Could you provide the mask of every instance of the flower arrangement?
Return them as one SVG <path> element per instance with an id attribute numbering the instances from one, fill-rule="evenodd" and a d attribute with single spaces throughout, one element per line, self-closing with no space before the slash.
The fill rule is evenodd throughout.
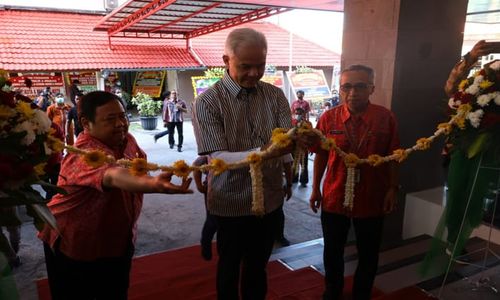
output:
<path id="1" fill-rule="evenodd" d="M 448 102 L 450 109 L 460 115 L 456 122 L 456 126 L 449 129 L 450 133 L 450 137 L 449 142 L 467 153 L 469 159 L 480 152 L 491 144 L 494 133 L 499 131 L 500 123 L 500 60 L 497 60 L 476 72 L 470 77 L 460 82 L 458 90 Z"/>
<path id="2" fill-rule="evenodd" d="M 57 153 L 62 150 L 60 144 L 50 142 L 49 137 L 55 135 L 55 130 L 51 128 L 51 123 L 46 114 L 42 111 L 26 97 L 12 92 L 0 91 L 0 142 L 1 146 L 0 151 L 0 207 L 26 205 L 28 211 L 35 219 L 35 225 L 39 225 L 43 222 L 55 227 L 55 221 L 46 206 L 46 200 L 33 187 L 34 183 L 52 188 L 56 188 L 44 182 L 45 175 L 55 167 Z"/>
<path id="3" fill-rule="evenodd" d="M 162 107 L 162 102 L 153 100 L 151 96 L 147 94 L 140 92 L 138 92 L 131 100 L 132 104 L 137 105 L 138 113 L 143 117 L 154 117 L 160 114 Z"/>

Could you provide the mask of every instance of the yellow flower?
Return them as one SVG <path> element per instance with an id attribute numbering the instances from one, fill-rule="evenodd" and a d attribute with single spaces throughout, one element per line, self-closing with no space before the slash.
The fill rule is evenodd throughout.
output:
<path id="1" fill-rule="evenodd" d="M 457 114 L 460 114 L 464 116 L 464 118 L 466 114 L 472 110 L 472 106 L 469 104 L 461 104 L 457 109 Z"/>
<path id="2" fill-rule="evenodd" d="M 262 161 L 262 157 L 258 154 L 255 152 L 251 152 L 247 157 L 248 162 L 251 164 L 256 164 L 261 162 Z"/>
<path id="3" fill-rule="evenodd" d="M 428 138 L 421 138 L 416 141 L 416 143 L 417 149 L 422 150 L 424 150 L 429 149 L 431 142 L 432 141 Z"/>
<path id="4" fill-rule="evenodd" d="M 439 129 L 443 129 L 445 134 L 447 135 L 450 134 L 450 133 L 452 129 L 452 125 L 449 123 L 440 123 L 437 128 Z"/>
<path id="5" fill-rule="evenodd" d="M 384 163 L 383 157 L 380 157 L 382 156 L 375 154 L 371 154 L 373 155 L 369 155 L 367 159 L 368 159 L 368 163 L 373 166 L 377 166 L 383 163 Z"/>
<path id="6" fill-rule="evenodd" d="M 344 161 L 347 167 L 356 167 L 357 164 L 359 164 L 359 159 L 356 154 L 352 153 L 348 153 L 344 158 Z"/>
<path id="7" fill-rule="evenodd" d="M 46 142 L 47 146 L 53 151 L 57 153 L 62 152 L 65 146 L 65 145 L 63 142 L 54 136 L 52 135 L 55 134 L 55 131 L 52 127 L 49 132 L 49 134 L 48 138 Z"/>
<path id="8" fill-rule="evenodd" d="M 490 81 L 486 80 L 483 81 L 479 84 L 480 88 L 485 89 L 486 89 L 493 85 L 494 83 Z"/>
<path id="9" fill-rule="evenodd" d="M 403 149 L 398 149 L 393 151 L 393 155 L 396 155 L 395 160 L 400 163 L 404 161 L 408 157 L 408 153 Z"/>
<path id="10" fill-rule="evenodd" d="M 210 165 L 213 169 L 215 175 L 219 175 L 227 170 L 228 167 L 224 160 L 218 159 L 212 159 L 210 163 Z"/>
<path id="11" fill-rule="evenodd" d="M 0 119 L 4 119 L 4 120 L 8 119 L 14 115 L 15 111 L 9 107 L 5 105 L 0 105 Z"/>
<path id="12" fill-rule="evenodd" d="M 291 139 L 287 134 L 283 133 L 276 133 L 278 134 L 274 134 L 271 139 L 272 143 L 281 148 L 286 147 L 291 143 Z"/>
<path id="13" fill-rule="evenodd" d="M 135 176 L 142 176 L 147 174 L 149 170 L 147 160 L 142 158 L 134 158 L 131 163 L 130 169 L 130 173 Z"/>
<path id="14" fill-rule="evenodd" d="M 463 116 L 461 117 L 457 117 L 454 122 L 460 129 L 465 129 L 465 117 Z"/>
<path id="15" fill-rule="evenodd" d="M 191 171 L 191 170 L 188 164 L 183 160 L 179 160 L 175 162 L 174 162 L 173 166 L 174 170 L 173 171 L 174 175 L 178 176 L 179 177 L 187 177 Z"/>
<path id="16" fill-rule="evenodd" d="M 35 113 L 31 107 L 30 104 L 22 101 L 19 101 L 16 106 L 16 110 L 21 114 L 22 114 L 25 119 L 30 119 L 34 114 Z"/>
<path id="17" fill-rule="evenodd" d="M 37 176 L 41 176 L 45 174 L 45 170 L 44 170 L 46 165 L 48 164 L 44 162 L 45 163 L 40 163 L 35 166 L 34 169 L 35 172 Z"/>
<path id="18" fill-rule="evenodd" d="M 94 168 L 100 167 L 106 163 L 106 154 L 99 150 L 94 150 L 88 152 L 84 154 L 83 159 L 84 162 L 91 167 Z"/>
<path id="19" fill-rule="evenodd" d="M 463 80 L 462 80 L 458 86 L 459 91 L 463 91 L 465 88 L 468 82 L 469 81 L 465 79 Z"/>
<path id="20" fill-rule="evenodd" d="M 273 136 L 277 134 L 282 134 L 287 132 L 287 130 L 283 128 L 275 128 L 274 130 L 273 128 L 272 135 Z"/>
<path id="21" fill-rule="evenodd" d="M 334 148 L 336 144 L 334 139 L 332 138 L 327 138 L 323 140 L 322 140 L 321 144 L 321 148 L 325 150 L 329 151 Z"/>

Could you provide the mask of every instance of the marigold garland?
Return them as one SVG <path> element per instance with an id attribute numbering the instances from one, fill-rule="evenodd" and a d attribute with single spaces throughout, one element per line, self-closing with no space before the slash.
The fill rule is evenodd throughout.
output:
<path id="1" fill-rule="evenodd" d="M 265 213 L 265 209 L 262 184 L 262 162 L 267 159 L 268 154 L 280 148 L 289 146 L 295 137 L 302 134 L 316 134 L 321 140 L 321 148 L 327 151 L 334 151 L 343 158 L 347 168 L 344 205 L 348 210 L 353 208 L 356 168 L 359 164 L 368 164 L 372 166 L 378 166 L 384 163 L 392 161 L 400 163 L 407 159 L 408 155 L 414 151 L 428 149 L 436 137 L 445 134 L 449 134 L 454 125 L 459 128 L 472 108 L 469 104 L 463 104 L 458 107 L 457 112 L 448 122 L 439 124 L 435 133 L 431 137 L 417 139 L 415 146 L 405 149 L 397 149 L 391 155 L 385 156 L 373 154 L 365 158 L 360 158 L 353 153 L 346 153 L 336 145 L 335 140 L 331 138 L 327 138 L 318 130 L 302 124 L 287 131 L 281 128 L 277 128 L 273 130 L 270 147 L 265 150 L 253 152 L 244 160 L 229 164 L 220 159 L 212 159 L 209 164 L 198 166 L 190 166 L 183 160 L 176 161 L 172 166 L 162 166 L 148 163 L 144 160 L 136 159 L 132 162 L 122 159 L 117 161 L 101 152 L 93 150 L 89 151 L 70 146 L 65 146 L 58 140 L 54 138 L 49 139 L 57 146 L 65 147 L 68 151 L 82 155 L 84 160 L 91 166 L 98 167 L 105 163 L 114 163 L 129 168 L 133 174 L 144 175 L 149 171 L 160 170 L 170 172 L 179 177 L 187 177 L 192 170 L 213 171 L 216 176 L 228 170 L 240 168 L 249 166 L 252 179 L 252 212 L 256 215 L 261 216 Z M 301 156 L 297 155 L 293 164 L 296 165 Z M 295 150 L 299 154 L 301 149 L 297 146 Z"/>

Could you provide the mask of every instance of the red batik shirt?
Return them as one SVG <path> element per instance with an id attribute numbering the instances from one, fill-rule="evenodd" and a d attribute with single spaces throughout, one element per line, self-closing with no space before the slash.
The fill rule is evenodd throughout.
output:
<path id="1" fill-rule="evenodd" d="M 352 116 L 345 104 L 336 107 L 324 112 L 316 126 L 324 135 L 335 140 L 336 144 L 344 151 L 354 153 L 360 158 L 366 158 L 372 154 L 385 156 L 390 154 L 399 147 L 399 141 L 396 121 L 392 112 L 381 106 L 370 103 L 365 112 L 357 116 Z M 383 216 L 383 201 L 389 186 L 389 167 L 387 163 L 374 167 L 364 164 L 358 166 L 359 172 L 356 181 L 354 192 L 353 210 L 349 211 L 343 207 L 346 176 L 346 167 L 341 157 L 332 149 L 329 154 L 325 179 L 323 183 L 323 194 L 322 209 L 327 212 L 343 214 L 352 217 L 362 218 L 379 216 Z"/>
<path id="2" fill-rule="evenodd" d="M 58 181 L 58 186 L 66 190 L 66 195 L 58 194 L 49 202 L 48 207 L 55 216 L 60 234 L 46 225 L 43 231 L 38 236 L 52 247 L 58 238 L 60 238 L 59 248 L 62 253 L 75 260 L 90 261 L 100 258 L 124 256 L 135 239 L 136 223 L 142 206 L 143 194 L 128 192 L 114 188 L 105 188 L 102 184 L 105 171 L 114 165 L 106 164 L 97 168 L 93 168 L 86 164 L 78 154 L 69 153 L 63 160 L 60 175 Z M 121 153 L 117 153 L 87 133 L 82 131 L 75 146 L 82 149 L 95 149 L 100 150 L 118 159 L 123 158 L 132 159 L 137 157 L 146 158 L 145 153 L 140 149 L 132 135 L 128 134 L 126 145 Z"/>

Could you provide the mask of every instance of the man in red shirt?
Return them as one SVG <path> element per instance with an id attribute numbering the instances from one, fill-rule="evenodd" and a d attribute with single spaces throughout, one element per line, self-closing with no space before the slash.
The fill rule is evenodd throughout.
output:
<path id="1" fill-rule="evenodd" d="M 294 114 L 296 109 L 298 108 L 302 108 L 304 110 L 305 114 L 305 120 L 309 120 L 309 113 L 311 109 L 308 101 L 304 100 L 304 91 L 300 90 L 299 90 L 296 92 L 297 100 L 293 101 L 291 105 L 291 113 Z"/>
<path id="2" fill-rule="evenodd" d="M 57 221 L 58 231 L 47 226 L 38 234 L 44 243 L 46 263 L 52 299 L 126 299 L 129 282 L 129 274 L 134 247 L 136 224 L 142 205 L 143 193 L 190 193 L 188 189 L 191 179 L 184 180 L 180 186 L 170 183 L 171 173 L 162 173 L 154 178 L 147 175 L 139 177 L 131 175 L 127 169 L 111 164 L 107 164 L 94 168 L 85 163 L 80 155 L 69 153 L 63 160 L 58 183 L 67 193 L 54 196 L 48 206 Z M 87 94 L 78 103 L 78 110 L 84 131 L 80 134 L 75 146 L 87 150 L 92 149 L 99 150 L 118 159 L 146 158 L 145 154 L 128 131 L 129 123 L 120 99 L 115 94 L 99 91 Z"/>
<path id="3" fill-rule="evenodd" d="M 392 162 L 375 167 L 364 164 L 356 167 L 356 173 L 353 205 L 352 210 L 343 206 L 346 177 L 346 167 L 341 157 L 333 150 L 329 152 L 321 149 L 315 149 L 316 154 L 314 164 L 313 187 L 310 203 L 311 209 L 315 212 L 322 206 L 321 217 L 324 241 L 325 291 L 322 299 L 340 299 L 342 295 L 344 275 L 344 249 L 351 221 L 354 226 L 359 262 L 354 278 L 353 299 L 369 299 L 378 264 L 378 256 L 383 226 L 384 215 L 389 213 L 395 208 L 398 183 L 398 175 L 396 163 Z M 340 82 L 340 94 L 343 104 L 326 111 L 320 118 L 317 128 L 326 136 L 334 139 L 336 143 L 344 152 L 356 154 L 359 158 L 365 158 L 372 154 L 384 156 L 390 154 L 399 147 L 396 121 L 394 115 L 384 107 L 370 103 L 369 99 L 374 90 L 374 73 L 371 68 L 361 65 L 353 65 L 342 71 Z M 326 166 L 328 166 L 322 194 L 320 185 Z"/>

